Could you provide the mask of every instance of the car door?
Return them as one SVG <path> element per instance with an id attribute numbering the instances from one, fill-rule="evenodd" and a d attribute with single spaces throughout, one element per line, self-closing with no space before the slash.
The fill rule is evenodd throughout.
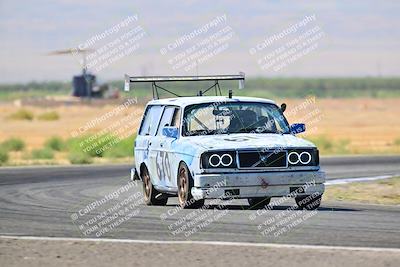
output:
<path id="1" fill-rule="evenodd" d="M 172 190 L 177 190 L 177 177 L 179 164 L 182 160 L 180 152 L 179 144 L 180 138 L 181 129 L 182 111 L 181 107 L 176 107 L 174 114 L 172 119 L 171 126 L 178 128 L 178 135 L 177 139 L 173 138 L 166 138 L 164 147 L 169 154 L 168 158 L 170 163 L 170 170 L 168 178 L 170 185 Z"/>
<path id="2" fill-rule="evenodd" d="M 164 136 L 163 137 L 162 130 L 165 126 L 170 126 L 175 109 L 175 106 L 166 106 L 163 111 L 158 127 L 156 135 L 152 138 L 152 142 L 149 151 L 152 162 L 152 168 L 154 171 L 153 178 L 157 181 L 155 185 L 157 185 L 160 189 L 167 190 L 170 185 L 169 179 L 170 175 L 169 176 L 170 171 L 169 156 L 166 149 L 166 139 L 172 139 Z"/>
<path id="3" fill-rule="evenodd" d="M 145 114 L 141 125 L 137 139 L 135 141 L 135 161 L 138 169 L 140 165 L 143 161 L 146 165 L 150 175 L 152 182 L 155 182 L 153 178 L 155 171 L 154 164 L 152 164 L 154 160 L 151 156 L 151 152 L 152 144 L 156 135 L 157 129 L 164 107 L 159 105 L 151 105 L 146 108 Z"/>
<path id="4" fill-rule="evenodd" d="M 160 175 L 165 182 L 165 184 L 169 191 L 173 191 L 177 189 L 176 177 L 177 175 L 177 164 L 180 160 L 178 155 L 174 149 L 174 145 L 178 140 L 178 138 L 168 137 L 163 135 L 162 129 L 166 126 L 171 126 L 179 128 L 180 124 L 180 108 L 176 106 L 170 106 L 165 111 L 163 116 L 164 120 L 160 125 L 157 133 L 160 137 L 160 152 L 158 160 L 159 165 L 161 169 Z"/>

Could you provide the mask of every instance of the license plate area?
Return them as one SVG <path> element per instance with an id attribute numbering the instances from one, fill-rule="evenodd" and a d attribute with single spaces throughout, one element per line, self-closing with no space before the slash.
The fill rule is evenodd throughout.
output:
<path id="1" fill-rule="evenodd" d="M 300 194 L 305 193 L 304 187 L 302 186 L 299 186 L 295 187 L 291 187 L 289 188 L 289 192 L 291 193 L 295 192 Z"/>
<path id="2" fill-rule="evenodd" d="M 226 189 L 224 192 L 224 197 L 230 198 L 229 197 L 239 196 L 240 194 L 240 189 Z"/>

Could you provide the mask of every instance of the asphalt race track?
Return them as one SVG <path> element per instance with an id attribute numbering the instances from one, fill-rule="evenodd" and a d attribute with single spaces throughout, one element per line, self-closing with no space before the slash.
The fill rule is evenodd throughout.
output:
<path id="1" fill-rule="evenodd" d="M 300 215 L 306 219 L 288 231 L 275 236 L 261 234 L 260 227 L 266 219 L 278 216 L 295 202 L 286 202 L 260 215 L 254 210 L 247 210 L 247 200 L 234 200 L 225 209 L 212 205 L 200 214 L 210 213 L 215 220 L 197 232 L 190 234 L 171 232 L 197 210 L 178 210 L 176 204 L 176 200 L 172 197 L 166 207 L 150 207 L 142 205 L 134 206 L 137 211 L 134 216 L 115 227 L 110 231 L 101 234 L 101 238 L 109 238 L 151 240 L 185 240 L 271 243 L 391 248 L 400 248 L 400 206 L 362 205 L 324 202 L 315 214 L 310 211 L 289 211 L 284 217 L 288 217 L 298 212 L 304 212 Z M 0 168 L 0 235 L 20 236 L 71 237 L 96 237 L 95 231 L 85 234 L 82 226 L 92 217 L 86 215 L 76 218 L 72 217 L 89 204 L 120 188 L 128 183 L 130 165 L 110 165 L 105 166 L 39 167 L 13 168 Z M 326 171 L 329 179 L 365 177 L 400 174 L 400 157 L 387 156 L 383 157 L 359 157 L 325 158 L 321 159 L 322 168 Z M 142 191 L 139 185 L 129 190 L 126 195 L 121 194 L 119 198 L 97 207 L 93 214 L 99 214 L 119 201 Z M 193 217 L 185 223 L 196 219 Z"/>

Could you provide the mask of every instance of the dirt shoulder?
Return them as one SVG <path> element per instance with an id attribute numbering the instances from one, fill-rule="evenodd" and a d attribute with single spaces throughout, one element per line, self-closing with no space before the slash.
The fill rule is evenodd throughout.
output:
<path id="1" fill-rule="evenodd" d="M 324 194 L 324 200 L 329 201 L 339 201 L 354 202 L 374 204 L 400 205 L 400 177 L 396 177 L 388 179 L 370 182 L 353 183 L 341 185 L 333 185 L 326 188 L 326 192 Z"/>

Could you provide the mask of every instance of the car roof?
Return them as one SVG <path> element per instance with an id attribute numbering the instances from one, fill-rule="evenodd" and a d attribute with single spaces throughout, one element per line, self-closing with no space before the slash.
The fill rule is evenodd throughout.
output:
<path id="1" fill-rule="evenodd" d="M 275 104 L 275 102 L 271 100 L 267 99 L 251 97 L 235 96 L 231 98 L 224 96 L 198 96 L 194 97 L 188 97 L 170 98 L 153 100 L 148 103 L 148 105 L 174 105 L 178 106 L 183 107 L 194 104 L 210 103 L 217 102 L 259 102 L 264 103 Z"/>

